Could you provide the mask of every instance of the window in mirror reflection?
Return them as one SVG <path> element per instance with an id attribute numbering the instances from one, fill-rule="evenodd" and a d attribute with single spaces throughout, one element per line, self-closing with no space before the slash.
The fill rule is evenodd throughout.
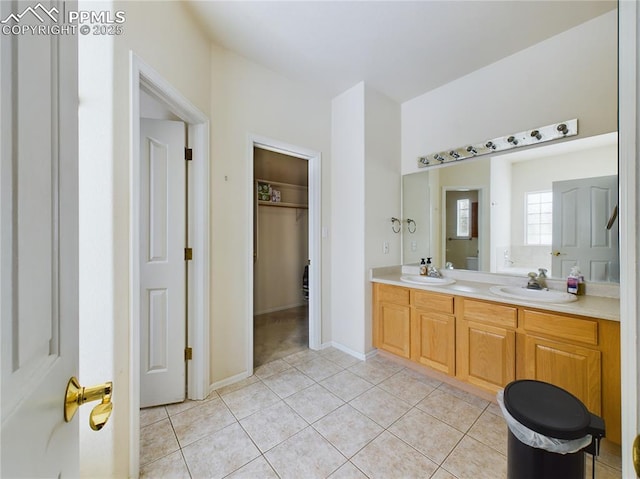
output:
<path id="1" fill-rule="evenodd" d="M 527 192 L 526 195 L 526 241 L 528 245 L 552 245 L 552 191 L 541 191 L 539 192 Z"/>
<path id="2" fill-rule="evenodd" d="M 470 202 L 471 201 L 467 198 L 457 200 L 457 237 L 469 237 L 469 222 Z"/>

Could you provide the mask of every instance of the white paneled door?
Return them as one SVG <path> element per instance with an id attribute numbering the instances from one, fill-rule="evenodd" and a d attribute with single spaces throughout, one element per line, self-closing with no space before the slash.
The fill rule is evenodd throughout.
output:
<path id="1" fill-rule="evenodd" d="M 0 40 L 0 123 L 1 299 L 1 477 L 77 477 L 79 473 L 78 440 L 78 418 L 66 422 L 63 415 L 67 382 L 78 373 L 78 136 L 77 37 L 70 35 L 2 34 Z M 0 2 L 0 15 L 4 25 L 41 23 L 24 2 Z M 33 8 L 41 17 L 45 12 L 54 17 L 62 10 L 62 3 L 43 1 Z M 67 2 L 68 9 L 76 8 L 74 2 Z"/>
<path id="2" fill-rule="evenodd" d="M 146 407 L 183 401 L 185 397 L 186 372 L 185 363 L 186 329 L 186 272 L 185 249 L 187 245 L 186 228 L 186 191 L 185 126 L 182 122 L 162 120 L 141 119 L 140 130 L 141 183 L 140 188 L 140 280 L 141 304 L 140 330 L 141 334 L 140 361 L 140 406 Z"/>
<path id="3" fill-rule="evenodd" d="M 619 281 L 618 236 L 618 224 L 616 219 L 618 199 L 618 182 L 617 175 L 553 182 L 553 218 L 552 271 L 554 277 L 566 278 L 574 265 L 578 265 L 586 280 L 597 282 Z"/>

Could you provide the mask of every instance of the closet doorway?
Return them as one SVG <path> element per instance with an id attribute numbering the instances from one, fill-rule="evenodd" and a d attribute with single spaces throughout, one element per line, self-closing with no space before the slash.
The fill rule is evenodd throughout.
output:
<path id="1" fill-rule="evenodd" d="M 309 160 L 253 145 L 254 169 L 254 214 L 253 311 L 253 368 L 309 348 Z"/>

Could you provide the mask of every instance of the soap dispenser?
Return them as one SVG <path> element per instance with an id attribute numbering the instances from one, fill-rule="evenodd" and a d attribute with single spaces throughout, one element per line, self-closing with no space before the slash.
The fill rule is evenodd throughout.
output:
<path id="1" fill-rule="evenodd" d="M 580 295 L 584 295 L 585 293 L 585 289 L 584 276 L 581 272 L 578 266 L 573 266 L 570 273 L 570 277 L 572 276 L 576 278 L 577 284 L 577 292 L 574 294 Z"/>
<path id="2" fill-rule="evenodd" d="M 576 266 L 571 268 L 571 272 L 567 278 L 567 292 L 573 294 L 578 294 L 578 288 L 579 274 Z"/>
<path id="3" fill-rule="evenodd" d="M 424 258 L 421 258 L 420 267 L 420 275 L 425 276 L 427 275 L 427 267 Z"/>
<path id="4" fill-rule="evenodd" d="M 433 269 L 432 261 L 430 260 L 433 258 L 429 257 L 427 258 L 426 267 L 426 274 L 431 277 L 431 273 Z"/>

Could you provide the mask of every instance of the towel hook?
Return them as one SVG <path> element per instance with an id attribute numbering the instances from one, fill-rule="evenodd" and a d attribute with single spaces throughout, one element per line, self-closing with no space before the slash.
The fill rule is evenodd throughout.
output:
<path id="1" fill-rule="evenodd" d="M 416 232 L 417 226 L 416 222 L 412 219 L 408 218 L 406 221 L 408 225 L 408 232 L 412 234 Z M 413 224 L 413 228 L 412 230 L 412 226 Z"/>
<path id="2" fill-rule="evenodd" d="M 391 218 L 392 227 L 392 231 L 395 233 L 399 233 L 401 229 L 401 222 L 398 218 L 394 217 Z"/>

